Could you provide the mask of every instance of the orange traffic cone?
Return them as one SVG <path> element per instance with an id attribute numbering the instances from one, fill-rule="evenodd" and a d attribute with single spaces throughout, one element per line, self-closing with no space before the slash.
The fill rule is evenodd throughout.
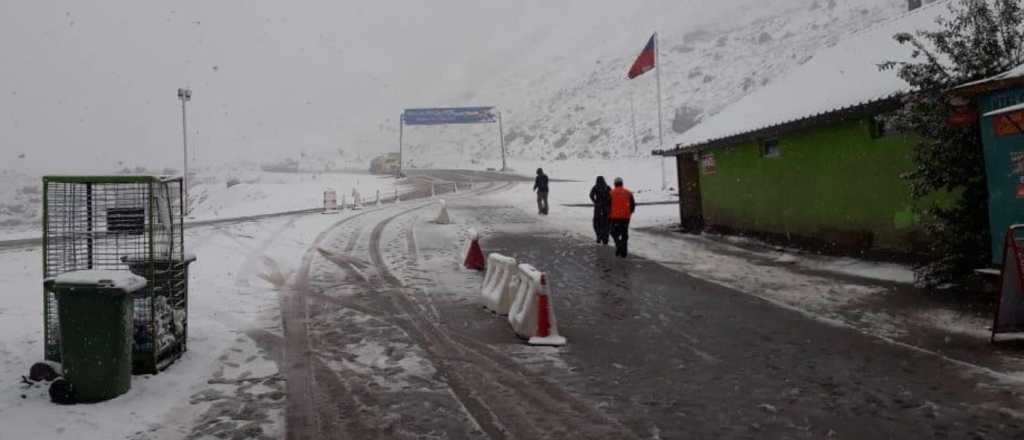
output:
<path id="1" fill-rule="evenodd" d="M 468 269 L 480 270 L 484 270 L 486 266 L 486 261 L 479 243 L 479 239 L 477 234 L 471 232 L 471 242 L 463 265 Z"/>
<path id="2" fill-rule="evenodd" d="M 538 315 L 536 337 L 547 338 L 550 334 L 550 309 L 548 296 L 544 294 L 540 294 L 538 297 Z M 545 280 L 542 277 L 542 282 Z"/>
<path id="3" fill-rule="evenodd" d="M 546 274 L 541 273 L 540 284 L 537 294 L 538 298 L 537 309 L 537 325 L 535 336 L 528 339 L 528 344 L 533 345 L 562 346 L 566 344 L 566 339 L 559 334 L 553 308 L 550 302 L 550 289 L 546 280 Z"/>

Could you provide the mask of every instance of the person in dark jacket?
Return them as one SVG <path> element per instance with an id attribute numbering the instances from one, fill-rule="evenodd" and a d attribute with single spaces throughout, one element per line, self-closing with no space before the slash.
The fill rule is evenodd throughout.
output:
<path id="1" fill-rule="evenodd" d="M 608 244 L 609 240 L 610 224 L 610 213 L 611 199 L 610 193 L 611 189 L 607 184 L 603 176 L 597 176 L 595 185 L 592 188 L 589 196 L 594 208 L 593 223 L 597 243 L 604 244 Z"/>
<path id="2" fill-rule="evenodd" d="M 537 201 L 539 214 L 544 215 L 548 215 L 548 194 L 549 190 L 548 181 L 548 177 L 541 168 L 537 168 L 537 175 L 533 189 L 537 194 Z"/>
<path id="3" fill-rule="evenodd" d="M 611 203 L 609 218 L 610 218 L 611 234 L 616 246 L 616 256 L 624 258 L 628 256 L 628 246 L 627 248 L 629 223 L 632 215 L 635 211 L 636 203 L 632 192 L 625 188 L 621 177 L 616 177 L 614 181 L 614 187 L 610 193 Z"/>

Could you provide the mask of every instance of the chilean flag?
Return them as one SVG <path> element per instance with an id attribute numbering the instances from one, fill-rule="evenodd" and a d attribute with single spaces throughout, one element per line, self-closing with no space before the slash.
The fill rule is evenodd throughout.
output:
<path id="1" fill-rule="evenodd" d="M 632 79 L 645 73 L 655 67 L 655 37 L 653 34 L 652 36 L 642 51 L 634 62 L 627 75 L 627 79 Z"/>

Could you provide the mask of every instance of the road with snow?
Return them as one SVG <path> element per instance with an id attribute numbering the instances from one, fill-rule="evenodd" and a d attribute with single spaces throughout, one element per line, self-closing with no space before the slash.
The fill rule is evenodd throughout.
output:
<path id="1" fill-rule="evenodd" d="M 929 304 L 863 278 L 830 274 L 828 260 L 731 247 L 725 239 L 692 238 L 650 228 L 675 207 L 642 206 L 631 259 L 614 259 L 611 248 L 594 244 L 588 233 L 588 209 L 565 207 L 586 196 L 587 182 L 560 182 L 553 186 L 552 216 L 536 216 L 529 178 L 483 172 L 418 170 L 409 174 L 410 189 L 401 201 L 332 215 L 300 214 L 210 224 L 188 230 L 188 241 L 199 257 L 190 281 L 190 351 L 158 376 L 135 376 L 129 394 L 100 404 L 57 407 L 48 402 L 45 384 L 25 385 L 17 379 L 39 356 L 38 248 L 0 249 L 0 272 L 16 294 L 0 305 L 0 370 L 0 438 L 58 438 L 73 431 L 85 438 L 130 438 L 134 440 L 257 438 L 645 439 L 650 438 L 1018 438 L 1024 432 L 1020 351 L 991 349 L 979 320 L 964 318 L 949 328 L 929 327 Z M 553 302 L 567 347 L 530 347 L 514 336 L 505 318 L 495 316 L 480 307 L 481 273 L 461 268 L 467 229 L 480 230 L 485 252 L 501 252 L 546 271 L 553 286 Z M 447 202 L 453 224 L 434 224 L 441 197 Z M 639 195 L 657 200 L 666 194 L 650 191 Z"/>
<path id="2" fill-rule="evenodd" d="M 1016 438 L 1024 429 L 1019 388 L 996 375 L 937 355 L 818 320 L 740 292 L 642 258 L 615 259 L 610 249 L 581 239 L 504 200 L 510 191 L 530 191 L 527 185 L 493 181 L 447 199 L 455 225 L 431 224 L 438 204 L 417 202 L 367 211 L 340 221 L 323 232 L 307 251 L 295 282 L 282 293 L 283 357 L 288 393 L 287 438 L 683 438 Z M 527 347 L 514 337 L 505 320 L 481 310 L 476 298 L 481 275 L 458 268 L 466 227 L 483 229 L 485 250 L 507 253 L 550 273 L 560 327 L 571 343 L 565 349 Z M 458 179 L 458 172 L 445 172 L 445 179 Z"/>

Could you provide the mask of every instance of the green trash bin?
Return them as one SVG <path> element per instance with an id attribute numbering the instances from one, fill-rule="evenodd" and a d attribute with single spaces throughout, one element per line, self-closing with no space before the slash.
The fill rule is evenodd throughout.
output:
<path id="1" fill-rule="evenodd" d="M 116 397 L 130 390 L 132 369 L 132 295 L 146 286 L 146 279 L 125 271 L 95 270 L 85 270 L 65 273 L 47 282 L 57 298 L 61 356 L 65 379 L 69 382 L 73 390 L 73 400 L 77 402 L 98 402 Z"/>

